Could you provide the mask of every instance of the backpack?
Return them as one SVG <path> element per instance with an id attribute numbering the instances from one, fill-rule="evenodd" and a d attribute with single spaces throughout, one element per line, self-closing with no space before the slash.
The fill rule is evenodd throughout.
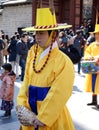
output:
<path id="1" fill-rule="evenodd" d="M 60 48 L 60 50 L 64 53 L 70 58 L 73 63 L 74 64 L 78 64 L 76 63 L 80 62 L 81 58 L 81 56 L 77 48 L 72 45 L 70 45 L 66 48 Z"/>

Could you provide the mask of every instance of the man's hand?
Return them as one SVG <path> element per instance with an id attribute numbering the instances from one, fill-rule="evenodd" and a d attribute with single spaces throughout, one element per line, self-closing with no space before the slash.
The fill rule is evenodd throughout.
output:
<path id="1" fill-rule="evenodd" d="M 91 57 L 90 55 L 89 60 L 94 60 L 95 59 L 92 55 Z"/>
<path id="2" fill-rule="evenodd" d="M 36 118 L 33 123 L 35 129 L 36 128 L 38 127 L 36 126 L 42 126 L 40 127 L 46 126 Z"/>
<path id="3" fill-rule="evenodd" d="M 35 113 L 34 113 L 30 110 L 24 106 L 20 105 L 17 105 L 16 108 L 16 112 L 19 120 L 22 125 L 27 126 L 33 126 L 34 125 L 33 122 L 37 119 Z"/>

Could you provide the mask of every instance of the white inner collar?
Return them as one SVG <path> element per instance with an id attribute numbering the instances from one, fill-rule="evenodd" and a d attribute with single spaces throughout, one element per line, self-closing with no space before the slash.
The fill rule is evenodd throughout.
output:
<path id="1" fill-rule="evenodd" d="M 44 50 L 41 54 L 38 61 L 40 61 L 43 57 L 49 53 L 50 47 L 50 46 Z M 58 46 L 56 41 L 55 41 L 52 46 L 52 50 L 53 49 Z"/>

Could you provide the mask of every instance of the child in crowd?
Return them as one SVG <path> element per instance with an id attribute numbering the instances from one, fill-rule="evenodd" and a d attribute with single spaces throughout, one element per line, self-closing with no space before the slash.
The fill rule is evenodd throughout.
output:
<path id="1" fill-rule="evenodd" d="M 12 67 L 10 63 L 6 63 L 2 66 L 3 70 L 3 71 L 1 75 L 0 76 L 1 83 L 0 90 L 0 98 L 2 101 L 0 105 L 0 109 L 5 111 L 5 114 L 1 117 L 10 117 L 11 115 L 11 109 L 13 108 L 13 104 L 14 92 L 14 83 L 16 79 L 16 74 L 12 71 Z"/>

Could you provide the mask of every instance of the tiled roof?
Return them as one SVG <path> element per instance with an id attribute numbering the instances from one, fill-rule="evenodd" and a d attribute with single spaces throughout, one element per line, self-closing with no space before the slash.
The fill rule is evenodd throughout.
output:
<path id="1" fill-rule="evenodd" d="M 4 0 L 3 5 L 8 5 L 21 3 L 31 2 L 33 0 Z"/>

